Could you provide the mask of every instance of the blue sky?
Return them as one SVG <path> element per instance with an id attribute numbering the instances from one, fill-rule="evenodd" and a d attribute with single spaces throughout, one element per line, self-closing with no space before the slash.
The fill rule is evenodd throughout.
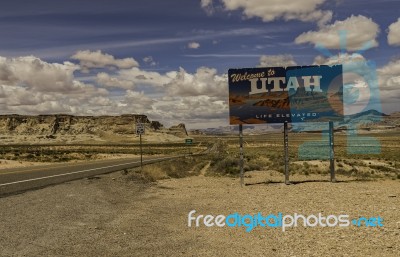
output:
<path id="1" fill-rule="evenodd" d="M 307 0 L 301 1 L 213 0 L 194 1 L 184 0 L 155 1 L 99 0 L 94 1 L 15 0 L 0 2 L 0 55 L 3 59 L 0 65 L 8 75 L 1 79 L 0 104 L 4 113 L 36 114 L 61 112 L 82 115 L 136 113 L 148 114 L 151 119 L 160 120 L 169 125 L 185 121 L 191 128 L 227 125 L 227 94 L 226 73 L 229 68 L 254 67 L 259 65 L 288 64 L 309 65 L 317 63 L 316 57 L 320 55 L 319 64 L 330 61 L 314 48 L 316 43 L 324 45 L 327 35 L 337 34 L 342 21 L 348 33 L 348 44 L 352 46 L 344 50 L 348 59 L 362 43 L 373 42 L 374 47 L 362 52 L 362 58 L 376 62 L 384 105 L 382 109 L 386 112 L 400 111 L 396 100 L 399 96 L 400 76 L 399 49 L 397 25 L 400 4 L 398 0 L 371 1 L 367 0 Z M 339 47 L 328 46 L 333 55 L 339 54 Z M 25 75 L 15 74 L 10 71 L 28 71 Z M 388 43 L 388 34 L 392 34 L 393 42 Z M 41 81 L 48 81 L 49 85 L 42 86 Z M 52 88 L 51 81 L 58 85 Z"/>

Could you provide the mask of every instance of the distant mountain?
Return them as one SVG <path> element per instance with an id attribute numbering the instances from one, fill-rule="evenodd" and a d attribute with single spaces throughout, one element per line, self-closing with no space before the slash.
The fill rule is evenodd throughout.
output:
<path id="1" fill-rule="evenodd" d="M 334 122 L 334 126 L 335 130 L 357 129 L 356 128 L 367 130 L 384 129 L 393 129 L 400 128 L 400 112 L 389 115 L 375 110 L 370 110 L 359 113 L 345 116 L 343 122 Z M 291 132 L 303 132 L 322 131 L 328 129 L 328 122 L 307 122 L 305 123 L 293 123 L 288 126 Z M 261 124 L 259 125 L 244 125 L 243 130 L 244 134 L 261 134 L 271 132 L 280 132 L 283 128 L 283 124 Z M 239 126 L 226 126 L 224 127 L 201 129 L 190 132 L 194 134 L 201 134 L 212 135 L 237 134 L 238 132 Z"/>
<path id="2" fill-rule="evenodd" d="M 365 111 L 360 113 L 349 115 L 348 116 L 348 117 L 353 119 L 356 118 L 368 116 L 389 116 L 389 115 L 382 113 L 376 110 L 367 110 L 369 111 Z"/>
<path id="3" fill-rule="evenodd" d="M 222 126 L 215 128 L 200 129 L 192 130 L 191 129 L 190 134 L 216 135 L 237 135 L 239 132 L 239 126 L 237 125 L 234 125 L 230 126 Z M 283 125 L 277 124 L 259 124 L 257 125 L 243 125 L 243 133 L 248 135 L 249 134 L 262 134 L 270 132 L 275 132 L 280 131 Z"/>
<path id="4" fill-rule="evenodd" d="M 345 115 L 343 121 L 338 122 L 334 122 L 334 126 L 335 130 L 361 129 L 367 130 L 386 129 L 392 129 L 396 128 L 396 122 L 390 122 L 390 115 L 385 114 L 381 112 L 374 110 L 368 110 L 360 113 L 349 115 Z M 311 123 L 293 123 L 292 131 L 296 132 L 319 131 L 328 129 L 328 122 L 320 123 L 315 122 Z"/>

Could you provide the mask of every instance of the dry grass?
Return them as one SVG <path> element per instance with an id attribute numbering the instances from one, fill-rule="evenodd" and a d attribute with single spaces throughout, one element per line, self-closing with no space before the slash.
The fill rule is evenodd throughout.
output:
<path id="1" fill-rule="evenodd" d="M 146 165 L 141 168 L 135 168 L 127 171 L 126 174 L 128 175 L 127 180 L 140 180 L 143 182 L 157 182 L 155 181 L 171 178 L 181 178 L 191 176 L 199 175 L 200 171 L 206 164 L 205 157 L 201 157 L 195 158 L 190 156 L 172 160 L 166 161 L 158 163 L 150 164 Z"/>
<path id="2" fill-rule="evenodd" d="M 379 140 L 380 144 L 381 152 L 377 154 L 372 153 L 368 154 L 351 154 L 347 152 L 347 137 L 344 135 L 337 135 L 336 140 L 335 154 L 336 158 L 335 165 L 336 173 L 355 178 L 358 180 L 367 180 L 383 178 L 390 179 L 400 179 L 400 157 L 397 150 L 399 143 L 398 133 L 384 133 L 369 135 Z M 268 170 L 284 173 L 283 139 L 283 135 L 279 133 L 259 136 L 244 136 L 244 171 L 261 170 Z M 299 146 L 307 142 L 322 140 L 318 134 L 294 134 L 289 134 L 289 170 L 291 175 L 296 174 L 304 175 L 319 174 L 329 174 L 329 160 L 316 158 L 306 159 L 301 159 L 298 154 Z M 238 176 L 240 171 L 239 166 L 239 138 L 230 136 L 221 138 L 218 143 L 220 147 L 215 147 L 216 151 L 210 156 L 211 164 L 210 174 L 234 176 Z"/>
<path id="3" fill-rule="evenodd" d="M 140 147 L 138 144 L 98 145 L 45 145 L 24 145 L 0 145 L 0 159 L 23 161 L 42 162 L 63 162 L 79 160 L 94 160 L 103 159 L 103 155 L 140 155 Z M 143 155 L 174 155 L 185 154 L 189 151 L 182 138 L 182 143 L 144 143 L 142 149 Z M 206 149 L 206 145 L 194 145 L 190 147 L 192 152 L 199 152 Z"/>

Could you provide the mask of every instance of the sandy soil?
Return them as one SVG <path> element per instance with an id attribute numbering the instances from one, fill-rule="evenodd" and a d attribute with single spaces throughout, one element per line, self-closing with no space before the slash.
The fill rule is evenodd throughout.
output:
<path id="1" fill-rule="evenodd" d="M 26 167 L 38 165 L 47 165 L 51 163 L 43 162 L 32 162 L 20 161 L 10 160 L 0 159 L 0 169 L 4 169 L 22 167 Z"/>
<path id="2" fill-rule="evenodd" d="M 306 176 L 296 175 L 290 178 L 298 183 L 287 186 L 282 183 L 282 175 L 263 172 L 254 172 L 245 179 L 249 185 L 241 188 L 237 178 L 199 176 L 180 179 L 169 179 L 146 185 L 136 181 L 126 180 L 127 177 L 119 172 L 90 179 L 84 179 L 0 199 L 0 256 L 399 256 L 400 248 L 400 180 L 354 181 L 338 176 L 340 183 L 328 183 L 328 176 Z M 230 228 L 226 227 L 187 227 L 188 212 L 195 209 L 198 214 L 227 215 L 234 212 L 254 214 L 260 211 L 264 214 L 282 212 L 286 214 L 300 213 L 306 215 L 322 213 L 326 215 L 348 214 L 352 217 L 369 216 L 381 216 L 384 220 L 384 227 L 301 227 L 291 228 L 284 232 L 279 228 L 257 228 L 247 233 L 243 227 Z"/>
<path id="3" fill-rule="evenodd" d="M 12 160 L 0 159 L 0 170 L 5 169 L 22 167 L 39 166 L 55 164 L 55 162 L 38 162 L 20 161 Z M 127 154 L 97 154 L 95 160 L 110 159 L 114 159 L 133 158 L 139 158 L 140 156 L 141 155 Z M 73 163 L 84 162 L 87 160 L 74 160 L 69 162 L 69 163 Z M 157 155 L 152 155 L 155 156 L 159 156 Z M 61 162 L 56 162 L 59 163 L 63 163 Z"/>

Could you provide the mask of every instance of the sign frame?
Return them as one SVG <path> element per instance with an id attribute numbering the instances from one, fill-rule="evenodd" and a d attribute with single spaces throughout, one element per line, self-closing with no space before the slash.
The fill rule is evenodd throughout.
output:
<path id="1" fill-rule="evenodd" d="M 342 65 L 313 65 L 309 66 L 267 67 L 229 69 L 228 73 L 229 95 L 229 125 L 248 124 L 258 124 L 306 122 L 314 122 L 343 121 L 344 117 L 343 94 L 343 69 Z"/>

